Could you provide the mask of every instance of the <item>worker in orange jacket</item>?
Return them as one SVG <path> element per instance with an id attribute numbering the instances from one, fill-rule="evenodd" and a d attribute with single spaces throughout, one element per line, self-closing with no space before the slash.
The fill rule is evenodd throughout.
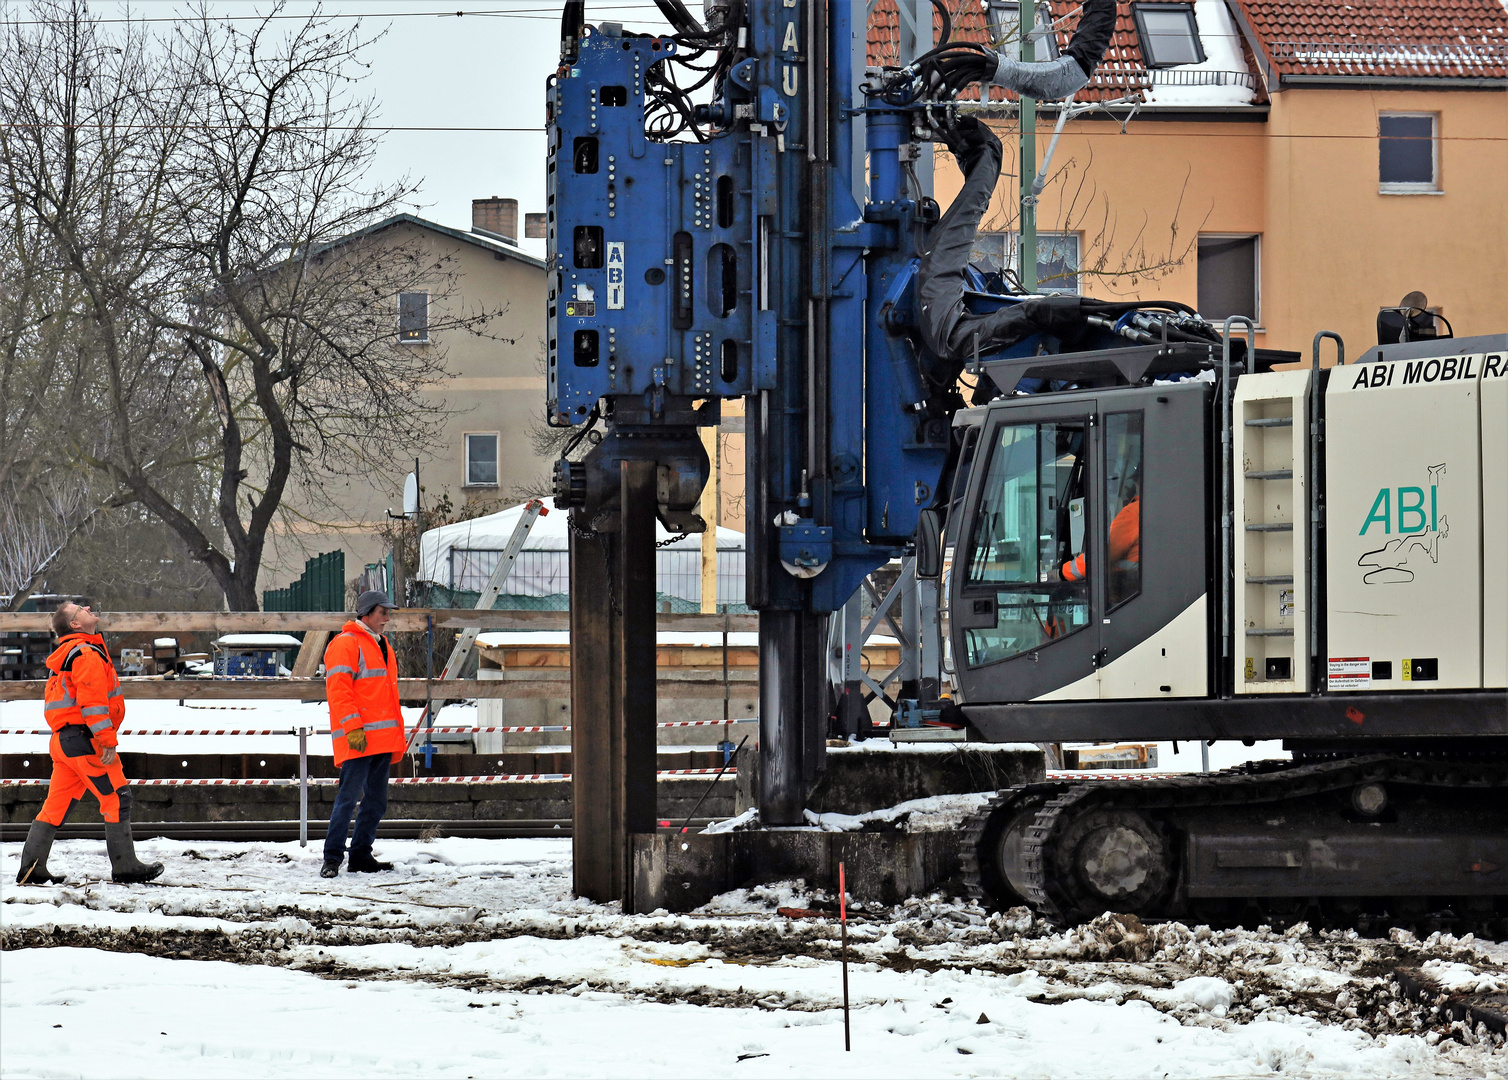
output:
<path id="1" fill-rule="evenodd" d="M 47 797 L 28 833 L 17 878 L 18 884 L 43 884 L 64 879 L 49 872 L 46 861 L 57 832 L 78 800 L 87 792 L 97 798 L 105 824 L 106 845 L 115 882 L 145 882 L 163 873 L 163 863 L 142 864 L 135 856 L 130 817 L 132 795 L 117 754 L 117 733 L 125 714 L 123 693 L 103 638 L 97 631 L 99 620 L 89 606 L 66 601 L 57 606 L 52 622 L 60 644 L 45 662 L 50 674 L 45 690 L 45 717 L 53 733 L 49 744 L 53 764 Z"/>
<path id="2" fill-rule="evenodd" d="M 1133 486 L 1130 499 L 1113 518 L 1109 529 L 1107 551 L 1108 560 L 1113 569 L 1122 570 L 1139 563 L 1140 547 L 1140 515 L 1139 490 Z M 1086 576 L 1085 554 L 1081 553 L 1062 566 L 1061 573 L 1064 581 L 1083 581 Z"/>
<path id="3" fill-rule="evenodd" d="M 353 813 L 360 803 L 351 840 L 349 868 L 354 873 L 392 870 L 392 864 L 376 861 L 371 852 L 377 828 L 387 808 L 390 765 L 402 759 L 407 743 L 397 688 L 397 658 L 383 632 L 391 617 L 392 604 L 385 593 L 369 590 L 358 597 L 355 616 L 327 646 L 324 661 L 335 763 L 340 768 L 340 780 L 325 843 L 321 877 L 336 877 L 346 849 L 346 837 Z"/>

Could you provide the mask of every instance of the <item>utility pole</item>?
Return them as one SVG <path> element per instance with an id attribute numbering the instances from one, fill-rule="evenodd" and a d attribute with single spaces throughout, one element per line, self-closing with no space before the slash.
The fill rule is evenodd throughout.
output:
<path id="1" fill-rule="evenodd" d="M 1037 292 L 1037 241 L 1036 198 L 1032 191 L 1036 170 L 1036 100 L 1021 94 L 1019 102 L 1019 202 L 1018 278 L 1024 291 L 1031 294 Z M 1034 29 L 1036 22 L 1035 0 L 1021 0 L 1017 7 L 1019 54 L 1022 63 L 1037 61 Z"/>
<path id="2" fill-rule="evenodd" d="M 721 480 L 720 426 L 700 428 L 700 434 L 711 464 L 709 479 L 701 498 L 701 515 L 706 522 L 706 528 L 701 537 L 701 598 L 700 609 L 702 613 L 716 613 L 718 588 L 717 561 L 718 528 L 720 524 Z"/>

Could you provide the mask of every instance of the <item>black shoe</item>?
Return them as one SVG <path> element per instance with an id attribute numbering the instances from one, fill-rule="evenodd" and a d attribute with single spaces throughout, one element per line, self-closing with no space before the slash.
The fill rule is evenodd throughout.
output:
<path id="1" fill-rule="evenodd" d="M 339 861 L 327 860 L 323 862 L 320 872 L 321 878 L 334 878 L 338 876 L 340 864 Z"/>
<path id="2" fill-rule="evenodd" d="M 353 853 L 349 856 L 349 871 L 360 873 L 369 873 L 390 871 L 394 868 L 392 863 L 376 861 L 369 853 Z"/>

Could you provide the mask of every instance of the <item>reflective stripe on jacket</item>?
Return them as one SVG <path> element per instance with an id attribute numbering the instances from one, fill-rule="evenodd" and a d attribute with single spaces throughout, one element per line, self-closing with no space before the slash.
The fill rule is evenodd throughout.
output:
<path id="1" fill-rule="evenodd" d="M 50 673 L 44 693 L 44 716 L 50 728 L 56 732 L 69 725 L 83 725 L 88 728 L 97 750 L 118 745 L 117 731 L 124 719 L 125 709 L 122 688 L 101 635 L 75 633 L 64 636 L 46 662 Z"/>
<path id="2" fill-rule="evenodd" d="M 351 620 L 330 642 L 324 655 L 325 670 L 335 764 L 339 766 L 352 757 L 389 753 L 395 762 L 400 760 L 406 747 L 406 736 L 398 699 L 396 655 L 384 637 L 380 642 L 361 624 Z M 360 754 L 352 750 L 345 736 L 358 727 L 366 732 L 367 746 Z"/>

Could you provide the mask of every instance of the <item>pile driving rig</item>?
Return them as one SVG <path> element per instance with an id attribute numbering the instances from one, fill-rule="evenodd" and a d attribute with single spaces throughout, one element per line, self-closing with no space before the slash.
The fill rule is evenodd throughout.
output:
<path id="1" fill-rule="evenodd" d="M 654 524 L 694 532 L 709 463 L 696 429 L 717 423 L 722 399 L 743 398 L 747 440 L 747 603 L 760 612 L 760 814 L 764 826 L 800 825 L 834 719 L 828 673 L 828 622 L 874 569 L 910 553 L 923 583 L 944 592 L 955 696 L 949 712 L 983 740 L 1286 739 L 1296 762 L 1234 774 L 1132 784 L 1048 783 L 1004 791 L 973 825 L 965 872 L 980 895 L 1070 921 L 1112 910 L 1228 918 L 1253 897 L 1276 911 L 1320 899 L 1336 911 L 1457 908 L 1485 921 L 1501 916 L 1508 889 L 1508 635 L 1508 369 L 1505 337 L 1395 344 L 1338 368 L 1305 370 L 1267 371 L 1273 358 L 1180 304 L 1026 295 L 969 264 L 975 234 L 1000 174 L 1001 144 L 957 99 L 966 88 L 992 82 L 1031 96 L 1068 97 L 1087 82 L 1114 28 L 1114 0 L 1089 0 L 1060 59 L 1026 64 L 947 38 L 894 69 L 867 70 L 864 7 L 841 0 L 710 0 L 700 22 L 677 0 L 656 0 L 675 32 L 653 36 L 586 22 L 583 3 L 565 5 L 560 66 L 549 82 L 549 419 L 578 429 L 556 469 L 556 503 L 571 510 L 577 892 L 602 900 L 625 895 L 632 835 L 654 831 Z M 964 169 L 964 186 L 945 214 L 921 192 L 910 167 L 927 143 L 946 143 Z M 940 697 L 936 665 L 913 691 L 934 708 Z M 959 389 L 966 368 L 976 383 L 967 406 Z M 1138 550 L 1123 543 L 1131 507 Z"/>

